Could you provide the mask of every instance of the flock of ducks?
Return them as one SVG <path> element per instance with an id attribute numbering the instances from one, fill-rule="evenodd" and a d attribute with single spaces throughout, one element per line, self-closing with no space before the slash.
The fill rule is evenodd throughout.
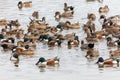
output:
<path id="1" fill-rule="evenodd" d="M 109 11 L 109 9 L 108 5 L 102 6 L 98 9 L 99 14 L 100 12 L 99 20 L 101 24 L 102 28 L 101 30 L 97 31 L 96 30 L 96 26 L 94 22 L 96 19 L 96 15 L 93 13 L 88 13 L 87 16 L 87 20 L 88 20 L 82 27 L 81 24 L 79 22 L 75 23 L 72 23 L 68 20 L 64 22 L 59 21 L 63 18 L 72 19 L 74 16 L 74 7 L 72 6 L 68 6 L 68 4 L 66 3 L 64 3 L 63 13 L 59 12 L 61 11 L 56 11 L 54 15 L 55 19 L 58 23 L 58 25 L 54 26 L 50 26 L 46 21 L 46 17 L 44 17 L 41 19 L 39 19 L 39 12 L 37 11 L 35 11 L 31 14 L 34 19 L 30 18 L 29 17 L 30 21 L 29 24 L 27 26 L 28 28 L 26 34 L 24 31 L 26 30 L 22 29 L 19 29 L 19 26 L 21 26 L 18 19 L 16 20 L 0 20 L 0 26 L 4 26 L 5 27 L 1 29 L 0 36 L 0 44 L 4 51 L 11 51 L 12 53 L 12 57 L 11 55 L 10 60 L 14 63 L 17 68 L 19 64 L 19 56 L 24 55 L 34 55 L 37 44 L 38 43 L 43 43 L 44 45 L 48 45 L 48 47 L 53 47 L 58 46 L 56 47 L 61 47 L 63 42 L 66 41 L 67 41 L 67 45 L 68 49 L 71 49 L 73 47 L 79 47 L 80 45 L 80 49 L 86 52 L 86 56 L 84 56 L 88 59 L 90 59 L 95 58 L 99 60 L 96 63 L 98 64 L 99 68 L 108 66 L 111 67 L 116 64 L 117 64 L 117 67 L 119 67 L 120 49 L 120 26 L 118 23 L 120 16 L 118 15 L 107 17 L 106 16 Z M 95 43 L 99 42 L 101 40 L 106 40 L 106 42 L 107 46 L 112 48 L 117 47 L 117 50 L 113 51 L 114 50 L 110 50 L 110 55 L 109 59 L 105 59 L 104 61 L 103 57 L 100 57 L 99 55 L 99 51 L 95 49 Z M 44 57 L 40 57 L 36 65 L 40 67 L 53 66 L 59 65 L 59 61 L 60 61 L 58 57 L 54 57 L 53 59 L 45 59 Z M 78 29 L 82 28 L 83 26 L 83 30 L 87 36 L 86 37 L 84 40 L 79 40 L 78 34 L 77 36 L 76 33 L 65 34 L 61 34 L 61 33 L 63 30 Z M 19 1 L 17 5 L 19 10 L 23 11 L 21 10 L 24 8 L 28 8 L 32 7 L 32 3 L 31 1 L 25 2 Z M 102 0 L 97 0 L 102 3 L 104 1 Z M 95 0 L 86 0 L 89 1 L 97 1 Z M 116 38 L 116 41 L 113 40 L 113 38 Z"/>

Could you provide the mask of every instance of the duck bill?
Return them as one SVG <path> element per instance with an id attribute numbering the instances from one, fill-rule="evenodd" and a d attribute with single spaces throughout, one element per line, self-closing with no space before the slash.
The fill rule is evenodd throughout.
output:
<path id="1" fill-rule="evenodd" d="M 37 66 L 39 64 L 39 60 L 36 64 Z"/>

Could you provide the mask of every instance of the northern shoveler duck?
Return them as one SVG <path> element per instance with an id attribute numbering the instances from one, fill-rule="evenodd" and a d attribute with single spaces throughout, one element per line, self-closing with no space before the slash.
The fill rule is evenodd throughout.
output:
<path id="1" fill-rule="evenodd" d="M 37 63 L 36 64 L 37 66 L 42 67 L 50 66 L 54 66 L 59 64 L 59 58 L 58 57 L 54 57 L 56 58 L 46 60 L 44 57 L 40 57 Z"/>
<path id="2" fill-rule="evenodd" d="M 111 59 L 113 58 L 109 59 L 104 60 L 102 57 L 99 57 L 97 63 L 99 68 L 110 67 L 119 67 L 119 59 Z"/>

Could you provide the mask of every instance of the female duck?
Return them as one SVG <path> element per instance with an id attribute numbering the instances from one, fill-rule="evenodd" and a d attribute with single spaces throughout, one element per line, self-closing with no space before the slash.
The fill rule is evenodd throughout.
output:
<path id="1" fill-rule="evenodd" d="M 56 12 L 55 13 L 55 19 L 60 19 L 61 17 L 66 18 L 73 18 L 74 11 L 67 11 L 63 13 L 62 13 L 58 11 Z"/>
<path id="2" fill-rule="evenodd" d="M 68 6 L 67 3 L 64 3 L 64 12 L 69 11 L 73 11 L 74 9 L 74 7 L 72 6 Z"/>
<path id="3" fill-rule="evenodd" d="M 105 7 L 100 7 L 99 9 L 99 13 L 107 13 L 109 10 L 108 5 L 103 6 Z"/>

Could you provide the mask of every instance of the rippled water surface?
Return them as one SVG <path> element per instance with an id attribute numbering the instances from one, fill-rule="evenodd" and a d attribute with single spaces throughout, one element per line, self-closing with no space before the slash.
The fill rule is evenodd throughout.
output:
<path id="1" fill-rule="evenodd" d="M 11 53 L 12 52 L 3 52 L 1 47 L 0 54 L 0 80 L 120 80 L 120 68 L 109 68 L 101 70 L 100 71 L 95 63 L 97 61 L 87 61 L 87 59 L 83 56 L 85 56 L 85 52 L 80 50 L 80 47 L 76 48 L 68 49 L 67 48 L 66 42 L 64 42 L 61 48 L 56 47 L 50 50 L 46 45 L 40 44 L 37 45 L 37 49 L 35 50 L 35 54 L 33 57 L 25 56 L 20 56 L 20 60 L 19 67 L 14 67 L 13 63 L 9 60 Z M 48 24 L 49 22 L 49 25 L 54 26 L 58 24 L 59 23 L 55 21 L 54 16 L 55 11 L 63 11 L 63 6 L 64 2 L 67 2 L 69 6 L 70 5 L 74 6 L 75 7 L 75 11 L 74 18 L 69 20 L 73 23 L 76 22 L 84 23 L 88 20 L 86 19 L 87 13 L 95 13 L 97 17 L 97 19 L 95 22 L 98 31 L 102 28 L 98 21 L 99 16 L 98 9 L 100 7 L 105 5 L 106 4 L 109 6 L 110 10 L 107 16 L 111 16 L 113 15 L 120 14 L 120 1 L 118 0 L 106 0 L 102 3 L 97 2 L 87 2 L 84 0 L 31 0 L 32 2 L 32 7 L 30 8 L 24 8 L 20 11 L 17 7 L 17 4 L 19 0 L 0 0 L 0 19 L 4 19 L 11 20 L 19 19 L 21 25 L 20 27 L 25 29 L 26 31 L 29 20 L 30 22 L 29 17 L 33 17 L 30 15 L 35 11 L 39 11 L 40 16 L 40 20 L 44 15 L 46 18 Z M 44 56 L 46 58 L 52 58 L 56 56 L 60 56 L 60 66 L 55 68 L 51 67 L 47 67 L 46 69 L 39 69 L 35 64 L 40 56 Z M 108 49 L 106 45 L 104 40 L 97 43 L 96 42 L 95 48 L 99 50 L 100 54 L 100 56 L 102 56 L 105 58 L 107 58 L 109 54 L 108 53 Z M 73 32 L 76 32 L 77 35 L 79 35 L 80 40 L 85 38 L 86 35 L 84 33 L 81 27 L 79 30 L 72 30 L 64 31 L 61 33 L 65 34 Z M 65 21 L 69 19 L 61 19 Z M 27 0 L 23 0 L 21 1 L 25 1 Z"/>

